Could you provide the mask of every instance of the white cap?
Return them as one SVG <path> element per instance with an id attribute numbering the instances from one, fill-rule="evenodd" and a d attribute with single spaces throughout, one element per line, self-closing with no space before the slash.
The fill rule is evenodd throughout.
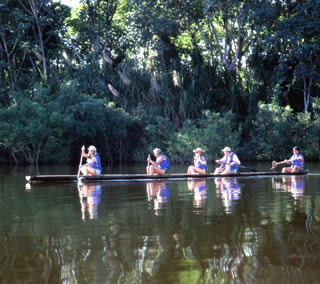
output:
<path id="1" fill-rule="evenodd" d="M 158 148 L 156 148 L 152 151 L 155 153 L 160 154 L 161 152 L 162 151 Z"/>
<path id="2" fill-rule="evenodd" d="M 231 148 L 229 147 L 224 147 L 226 148 L 222 149 L 223 153 L 225 150 L 227 152 L 231 152 Z"/>
<path id="3" fill-rule="evenodd" d="M 95 152 L 96 152 L 96 147 L 94 146 L 90 146 L 88 149 L 89 151 L 92 150 Z"/>

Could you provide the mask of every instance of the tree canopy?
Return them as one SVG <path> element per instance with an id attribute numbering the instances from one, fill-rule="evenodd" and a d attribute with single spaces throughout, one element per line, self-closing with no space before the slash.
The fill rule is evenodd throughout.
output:
<path id="1" fill-rule="evenodd" d="M 1 161 L 19 163 L 59 163 L 73 162 L 82 144 L 96 144 L 104 161 L 113 162 L 145 160 L 146 155 L 155 147 L 163 148 L 176 161 L 190 160 L 193 148 L 200 147 L 208 149 L 212 158 L 218 154 L 217 150 L 226 145 L 231 146 L 243 159 L 270 160 L 288 155 L 292 147 L 298 144 L 310 159 L 319 159 L 319 105 L 319 61 L 320 3 L 315 0 L 294 1 L 220 0 L 81 0 L 79 6 L 71 8 L 53 0 L 1 0 L 0 5 L 0 140 Z"/>

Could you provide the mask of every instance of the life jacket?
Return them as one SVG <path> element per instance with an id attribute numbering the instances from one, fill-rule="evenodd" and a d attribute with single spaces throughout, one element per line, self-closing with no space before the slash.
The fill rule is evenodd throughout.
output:
<path id="1" fill-rule="evenodd" d="M 299 158 L 300 156 L 304 159 L 303 155 L 299 153 L 297 155 L 293 155 L 292 159 L 293 157 L 293 160 L 291 166 L 292 169 L 295 166 L 299 166 L 300 168 L 304 168 L 304 162 L 300 162 L 302 161 L 298 160 L 298 156 Z"/>
<path id="2" fill-rule="evenodd" d="M 228 162 L 227 163 L 227 158 L 226 161 L 219 167 L 221 168 L 225 168 L 225 165 L 226 163 L 231 164 L 233 162 L 233 158 L 235 154 L 232 152 L 230 156 L 230 158 Z M 237 171 L 239 167 L 240 166 L 236 165 L 231 166 L 230 164 L 230 170 L 235 171 Z"/>
<path id="3" fill-rule="evenodd" d="M 159 158 L 159 159 L 163 156 L 166 158 L 166 159 L 162 161 L 159 165 L 160 169 L 162 170 L 166 170 L 170 167 L 169 162 L 169 161 L 166 155 L 161 155 Z"/>
<path id="4" fill-rule="evenodd" d="M 96 153 L 93 157 L 93 163 L 91 165 L 92 168 L 96 169 L 101 171 L 102 170 L 101 165 L 100 159 L 98 155 Z"/>
<path id="5" fill-rule="evenodd" d="M 169 188 L 165 185 L 162 185 L 160 188 L 159 195 L 163 198 L 168 198 L 170 194 Z"/>
<path id="6" fill-rule="evenodd" d="M 203 165 L 201 161 L 201 157 L 202 158 L 206 159 L 204 160 L 207 161 L 205 156 L 203 155 L 200 156 L 200 157 L 195 160 L 195 167 L 199 168 L 200 169 L 205 169 L 206 171 L 208 170 L 207 165 L 208 164 Z"/>

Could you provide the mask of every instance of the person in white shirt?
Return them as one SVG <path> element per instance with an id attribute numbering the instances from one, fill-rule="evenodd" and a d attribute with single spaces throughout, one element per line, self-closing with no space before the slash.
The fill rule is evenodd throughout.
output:
<path id="1" fill-rule="evenodd" d="M 218 164 L 220 164 L 220 167 L 216 168 L 214 174 L 229 174 L 236 173 L 241 163 L 237 155 L 231 151 L 230 147 L 224 147 L 226 148 L 222 149 L 222 152 L 224 152 L 224 157 L 219 160 L 214 161 Z"/>

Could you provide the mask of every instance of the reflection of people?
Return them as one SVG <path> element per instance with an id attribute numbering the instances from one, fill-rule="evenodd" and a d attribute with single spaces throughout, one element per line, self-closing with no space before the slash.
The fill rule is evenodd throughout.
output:
<path id="1" fill-rule="evenodd" d="M 217 191 L 217 195 L 222 199 L 224 204 L 227 210 L 231 205 L 232 205 L 233 201 L 238 200 L 240 199 L 241 189 L 238 183 L 236 178 L 230 177 L 225 177 L 223 178 L 215 178 L 215 182 Z"/>
<path id="2" fill-rule="evenodd" d="M 88 211 L 90 219 L 94 219 L 98 218 L 98 205 L 100 204 L 101 200 L 101 195 L 102 191 L 101 186 L 100 184 L 94 185 L 89 185 L 81 184 L 83 185 L 79 185 L 79 193 L 81 206 L 82 214 L 82 218 L 84 221 L 85 217 L 85 212 Z"/>
<path id="3" fill-rule="evenodd" d="M 284 173 L 291 172 L 300 172 L 304 170 L 304 158 L 302 154 L 301 155 L 300 150 L 298 147 L 294 147 L 293 150 L 293 155 L 289 160 L 285 160 L 287 164 L 291 164 L 291 167 L 286 167 L 282 169 L 283 174 Z"/>
<path id="4" fill-rule="evenodd" d="M 147 161 L 151 164 L 147 166 L 146 170 L 148 175 L 152 175 L 157 174 L 162 175 L 166 173 L 166 171 L 169 167 L 169 161 L 166 155 L 165 156 L 159 148 L 155 148 L 153 151 L 155 158 L 156 156 L 156 161 L 152 161 L 150 156 L 148 156 Z"/>
<path id="5" fill-rule="evenodd" d="M 88 149 L 88 154 L 85 153 L 85 148 L 83 145 L 82 150 L 82 156 L 86 157 L 87 159 L 87 163 L 79 167 L 83 175 L 100 175 L 101 173 L 101 164 L 100 159 L 95 146 L 90 146 Z"/>
<path id="6" fill-rule="evenodd" d="M 201 209 L 205 207 L 205 205 L 207 197 L 207 187 L 206 180 L 204 179 L 189 179 L 188 182 L 188 187 L 191 192 L 192 190 L 194 194 L 194 198 L 193 203 L 195 209 Z M 194 212 L 198 213 L 200 212 L 196 211 Z"/>
<path id="7" fill-rule="evenodd" d="M 207 163 L 206 158 L 204 155 L 204 150 L 200 148 L 196 148 L 196 149 L 192 151 L 195 153 L 194 158 L 194 166 L 189 166 L 187 174 L 189 175 L 200 174 L 205 174 L 207 169 Z"/>
<path id="8" fill-rule="evenodd" d="M 221 150 L 224 152 L 224 156 L 222 159 L 218 160 L 216 160 L 216 163 L 220 164 L 221 166 L 215 170 L 214 174 L 227 174 L 236 173 L 239 167 L 240 163 L 240 161 L 238 157 L 235 153 L 231 152 L 231 150 L 228 146 Z"/>
<path id="9" fill-rule="evenodd" d="M 283 188 L 286 192 L 290 192 L 295 200 L 301 199 L 302 195 L 303 196 L 305 188 L 305 182 L 304 177 L 298 176 L 286 176 L 282 178 L 283 184 Z"/>
<path id="10" fill-rule="evenodd" d="M 149 201 L 153 200 L 154 204 L 154 209 L 156 213 L 160 213 L 157 211 L 166 207 L 164 206 L 167 204 L 170 193 L 169 189 L 165 183 L 161 182 L 149 182 L 151 183 L 147 183 L 147 191 L 148 199 Z"/>

